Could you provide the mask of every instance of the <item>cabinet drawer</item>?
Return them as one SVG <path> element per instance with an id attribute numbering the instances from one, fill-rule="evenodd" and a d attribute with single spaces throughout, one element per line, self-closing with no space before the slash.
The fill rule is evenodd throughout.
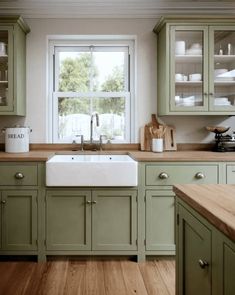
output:
<path id="1" fill-rule="evenodd" d="M 205 183 L 218 183 L 218 166 L 216 165 L 162 165 L 146 165 L 146 185 L 152 186 L 159 185 L 164 186 L 177 184 L 194 183 L 202 184 Z"/>
<path id="2" fill-rule="evenodd" d="M 18 164 L 20 165 L 7 163 L 7 164 L 0 165 L 0 176 L 1 174 L 0 181 L 0 185 L 37 185 L 38 172 L 37 171 L 37 165 L 32 165 Z"/>
<path id="3" fill-rule="evenodd" d="M 227 165 L 226 170 L 226 183 L 229 184 L 235 184 L 235 165 Z"/>

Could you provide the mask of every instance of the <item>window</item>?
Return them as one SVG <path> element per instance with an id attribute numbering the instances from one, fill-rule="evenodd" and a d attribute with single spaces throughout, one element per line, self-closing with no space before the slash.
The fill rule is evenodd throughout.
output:
<path id="1" fill-rule="evenodd" d="M 84 135 L 85 140 L 90 140 L 90 123 L 92 114 L 98 113 L 99 117 L 99 126 L 93 125 L 93 139 L 98 140 L 100 135 L 104 135 L 113 142 L 131 142 L 133 138 L 132 130 L 134 125 L 132 121 L 134 104 L 133 93 L 133 79 L 130 79 L 133 74 L 131 69 L 133 46 L 132 42 L 105 42 L 105 44 L 92 41 L 92 45 L 82 44 L 85 42 L 74 42 L 70 44 L 65 44 L 53 41 L 51 45 L 51 53 L 53 57 L 51 64 L 51 83 L 50 87 L 51 99 L 50 118 L 52 118 L 52 128 L 51 137 L 53 142 L 72 142 L 76 135 Z"/>

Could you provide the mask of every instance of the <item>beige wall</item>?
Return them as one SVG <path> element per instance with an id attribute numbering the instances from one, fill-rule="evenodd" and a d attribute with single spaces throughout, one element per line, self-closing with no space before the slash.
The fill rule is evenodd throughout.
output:
<path id="1" fill-rule="evenodd" d="M 157 95 L 156 70 L 157 66 L 156 59 L 156 36 L 152 30 L 157 21 L 153 19 L 83 19 L 26 19 L 32 31 L 27 36 L 27 114 L 26 118 L 8 117 L 0 117 L 0 127 L 9 126 L 16 124 L 20 124 L 29 125 L 33 130 L 30 141 L 33 143 L 42 143 L 47 141 L 47 124 L 46 120 L 47 116 L 47 50 L 47 35 L 61 35 L 65 34 L 74 35 L 113 35 L 136 35 L 137 37 L 137 107 L 136 124 L 138 128 L 146 123 L 150 120 L 151 113 L 157 112 Z M 235 121 L 234 117 L 205 117 L 201 116 L 189 117 L 176 116 L 172 117 L 164 117 L 163 121 L 176 127 L 177 135 L 177 142 L 208 142 L 214 137 L 204 130 L 205 125 L 214 125 L 216 124 L 234 126 L 235 130 Z"/>

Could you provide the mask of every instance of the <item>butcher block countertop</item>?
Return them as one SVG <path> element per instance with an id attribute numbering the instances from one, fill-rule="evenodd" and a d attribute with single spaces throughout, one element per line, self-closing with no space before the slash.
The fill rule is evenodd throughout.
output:
<path id="1" fill-rule="evenodd" d="M 173 190 L 177 195 L 180 198 L 184 201 L 212 224 L 219 230 L 227 236 L 232 240 L 235 241 L 235 185 L 230 185 L 214 184 L 205 185 L 188 184 L 184 185 L 178 185 L 174 186 Z"/>
<path id="2" fill-rule="evenodd" d="M 140 151 L 117 150 L 95 151 L 88 151 L 82 152 L 78 151 L 72 152 L 74 151 L 52 150 L 34 150 L 27 153 L 10 153 L 0 152 L 0 161 L 40 161 L 44 162 L 56 154 L 127 154 L 131 156 L 135 160 L 139 162 L 202 162 L 230 162 L 235 161 L 235 152 L 219 153 L 208 151 L 175 151 L 159 153 L 148 152 Z"/>

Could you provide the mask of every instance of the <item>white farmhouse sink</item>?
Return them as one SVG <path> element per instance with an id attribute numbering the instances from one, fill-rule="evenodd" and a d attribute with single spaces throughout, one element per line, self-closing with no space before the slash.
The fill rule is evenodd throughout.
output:
<path id="1" fill-rule="evenodd" d="M 138 163 L 127 155 L 56 155 L 46 162 L 46 185 L 49 186 L 96 186 L 137 186 L 138 182 Z"/>

